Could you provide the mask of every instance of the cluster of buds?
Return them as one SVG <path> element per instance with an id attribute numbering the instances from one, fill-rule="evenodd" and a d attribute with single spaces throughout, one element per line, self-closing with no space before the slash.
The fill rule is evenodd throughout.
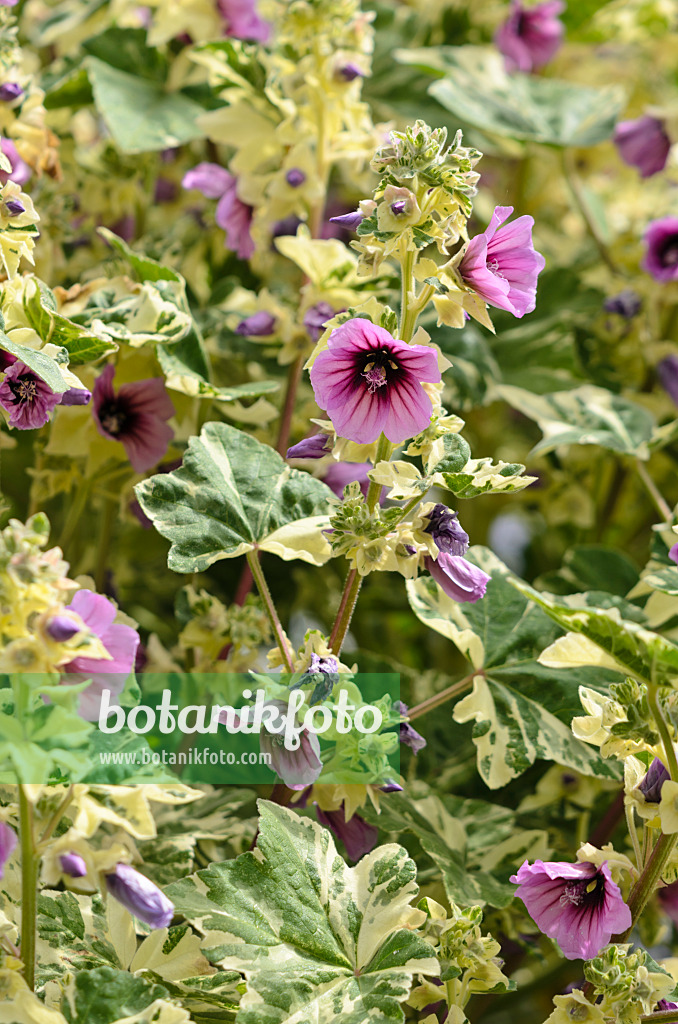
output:
<path id="1" fill-rule="evenodd" d="M 605 1018 L 611 1018 L 624 1024 L 638 1024 L 642 1015 L 651 1013 L 660 1001 L 665 1000 L 675 989 L 675 980 L 655 962 L 645 950 L 639 949 L 631 953 L 631 944 L 611 944 L 604 948 L 597 957 L 585 964 L 584 971 L 586 980 L 593 986 L 594 996 L 602 1000 L 595 1006 Z"/>
<path id="2" fill-rule="evenodd" d="M 616 757 L 622 760 L 629 755 L 646 751 L 657 757 L 659 737 L 648 703 L 646 685 L 629 678 L 625 682 L 610 685 L 610 697 L 581 686 L 578 695 L 588 715 L 573 718 L 572 729 L 576 737 L 599 746 L 603 757 Z"/>
<path id="3" fill-rule="evenodd" d="M 215 671 L 215 665 L 224 671 L 241 672 L 249 670 L 257 660 L 259 648 L 270 641 L 270 624 L 258 600 L 250 595 L 243 605 L 234 604 L 227 607 L 217 598 L 204 590 L 197 591 L 189 585 L 180 592 L 176 615 L 184 625 L 178 637 L 179 646 L 182 651 L 192 651 L 194 656 L 193 664 L 196 671 Z"/>

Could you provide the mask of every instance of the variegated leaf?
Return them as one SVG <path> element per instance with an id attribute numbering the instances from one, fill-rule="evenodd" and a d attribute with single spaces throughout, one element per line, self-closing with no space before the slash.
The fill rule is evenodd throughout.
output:
<path id="1" fill-rule="evenodd" d="M 284 807 L 261 801 L 260 831 L 256 849 L 232 861 L 213 865 L 165 890 L 179 911 L 207 936 L 202 946 L 210 959 L 223 967 L 243 971 L 249 983 L 237 1016 L 237 1024 L 329 1024 L 338 1020 L 345 1024 L 403 1021 L 400 1003 L 408 996 L 414 973 L 437 975 L 439 968 L 432 948 L 416 934 L 424 915 L 409 904 L 417 894 L 416 868 L 404 849 L 393 844 L 379 847 L 350 869 L 338 855 L 330 832 Z"/>

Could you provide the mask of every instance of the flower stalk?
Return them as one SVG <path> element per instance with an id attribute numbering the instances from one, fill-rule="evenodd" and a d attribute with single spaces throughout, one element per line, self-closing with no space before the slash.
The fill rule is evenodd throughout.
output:
<path id="1" fill-rule="evenodd" d="M 260 563 L 257 551 L 249 551 L 246 556 L 249 567 L 266 610 L 279 649 L 286 669 L 291 675 L 294 671 L 288 644 Z"/>
<path id="2" fill-rule="evenodd" d="M 37 916 L 38 878 L 40 859 L 36 852 L 33 809 L 27 794 L 26 786 L 19 785 L 19 796 L 20 839 L 21 849 L 21 930 L 20 947 L 24 978 L 31 992 L 35 987 Z"/>

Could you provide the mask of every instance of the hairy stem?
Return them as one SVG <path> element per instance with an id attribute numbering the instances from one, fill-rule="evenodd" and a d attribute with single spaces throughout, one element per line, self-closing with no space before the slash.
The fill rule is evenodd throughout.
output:
<path id="1" fill-rule="evenodd" d="M 21 848 L 21 928 L 20 947 L 24 978 L 31 991 L 35 988 L 37 914 L 38 877 L 40 858 L 36 855 L 32 805 L 27 795 L 25 785 L 19 785 L 20 840 Z"/>
<path id="2" fill-rule="evenodd" d="M 289 444 L 289 437 L 298 388 L 301 378 L 304 362 L 304 355 L 300 354 L 289 369 L 285 398 L 280 420 L 276 449 L 284 458 Z"/>
<path id="3" fill-rule="evenodd" d="M 72 783 L 68 788 L 66 793 L 63 799 L 48 822 L 40 838 L 40 844 L 45 843 L 52 835 L 62 818 L 66 810 L 70 804 L 74 796 L 74 786 Z"/>
<path id="4" fill-rule="evenodd" d="M 356 569 L 351 569 L 348 573 L 340 604 L 330 637 L 329 644 L 332 654 L 339 655 L 349 627 L 362 583 L 362 578 Z"/>
<path id="5" fill-rule="evenodd" d="M 278 646 L 286 669 L 291 675 L 294 670 L 287 641 L 270 593 L 260 562 L 257 551 L 249 551 L 246 556 L 253 578 L 256 583 L 258 591 L 263 601 Z"/>
<path id="6" fill-rule="evenodd" d="M 410 709 L 407 716 L 410 721 L 442 705 L 470 688 L 476 676 L 483 675 L 482 671 L 477 671 L 470 674 L 438 693 L 433 695 L 414 707 Z"/>
<path id="7" fill-rule="evenodd" d="M 628 905 L 632 916 L 632 924 L 621 941 L 626 941 L 655 889 L 658 880 L 672 852 L 678 837 L 678 833 L 670 835 L 661 835 L 656 844 L 638 880 L 631 891 L 628 901 Z"/>

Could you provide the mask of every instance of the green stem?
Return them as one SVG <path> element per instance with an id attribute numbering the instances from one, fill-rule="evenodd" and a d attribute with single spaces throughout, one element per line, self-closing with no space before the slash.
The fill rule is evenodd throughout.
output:
<path id="1" fill-rule="evenodd" d="M 639 476 L 653 500 L 660 514 L 666 522 L 672 522 L 673 518 L 673 513 L 668 504 L 662 496 L 643 462 L 636 460 L 636 468 Z"/>
<path id="2" fill-rule="evenodd" d="M 413 274 L 417 253 L 407 250 L 401 258 L 401 310 L 399 328 L 399 339 L 409 343 L 414 333 L 418 311 L 416 304 L 410 305 L 410 294 L 414 295 L 414 281 Z"/>
<path id="3" fill-rule="evenodd" d="M 384 461 L 389 461 L 394 446 L 388 440 L 382 432 L 378 442 L 374 463 L 375 466 Z M 373 512 L 378 502 L 382 489 L 382 485 L 371 481 L 368 489 L 367 500 L 368 509 Z"/>
<path id="4" fill-rule="evenodd" d="M 672 781 L 678 781 L 678 761 L 676 757 L 675 749 L 670 735 L 668 727 L 657 698 L 657 687 L 651 683 L 648 687 L 648 703 L 661 738 L 666 760 L 666 766 L 669 770 Z"/>
<path id="5" fill-rule="evenodd" d="M 673 1010 L 661 1011 L 646 1015 L 641 1015 L 640 1020 L 643 1021 L 648 1021 L 657 1022 L 657 1024 L 673 1024 L 673 1022 L 678 1022 L 678 1009 L 671 1009 Z"/>
<path id="6" fill-rule="evenodd" d="M 575 204 L 584 222 L 589 233 L 605 263 L 612 272 L 617 275 L 621 273 L 611 256 L 590 210 L 580 181 L 572 163 L 572 158 L 566 149 L 561 153 L 563 174 Z"/>
<path id="7" fill-rule="evenodd" d="M 642 870 L 643 861 L 639 843 L 635 821 L 635 814 L 632 804 L 625 804 L 624 810 L 627 825 L 636 860 L 636 866 L 639 872 Z"/>
<path id="8" fill-rule="evenodd" d="M 287 641 L 271 596 L 259 559 L 257 551 L 248 551 L 246 557 L 259 593 L 265 606 L 284 664 L 288 672 L 292 674 L 294 670 Z"/>
<path id="9" fill-rule="evenodd" d="M 410 709 L 407 716 L 410 721 L 438 707 L 459 695 L 469 688 L 476 676 L 483 675 L 482 671 L 471 673 L 462 679 Z"/>
<path id="10" fill-rule="evenodd" d="M 362 583 L 362 578 L 356 569 L 351 569 L 348 573 L 341 601 L 329 640 L 329 645 L 333 654 L 339 655 L 349 627 Z"/>
<path id="11" fill-rule="evenodd" d="M 19 791 L 20 835 L 21 851 L 21 933 L 20 946 L 24 977 L 29 989 L 33 991 L 35 986 L 38 876 L 40 858 L 36 856 L 33 825 L 33 809 L 26 793 L 26 787 L 20 784 Z"/>
<path id="12" fill-rule="evenodd" d="M 632 890 L 627 903 L 632 915 L 632 924 L 621 941 L 626 941 L 655 889 L 658 880 L 664 867 L 672 852 L 678 837 L 678 833 L 669 835 L 661 835 L 656 844 L 638 880 Z"/>
<path id="13" fill-rule="evenodd" d="M 47 842 L 60 822 L 66 810 L 72 801 L 75 794 L 74 785 L 71 783 L 63 799 L 48 822 L 44 830 L 40 839 L 40 844 Z"/>

